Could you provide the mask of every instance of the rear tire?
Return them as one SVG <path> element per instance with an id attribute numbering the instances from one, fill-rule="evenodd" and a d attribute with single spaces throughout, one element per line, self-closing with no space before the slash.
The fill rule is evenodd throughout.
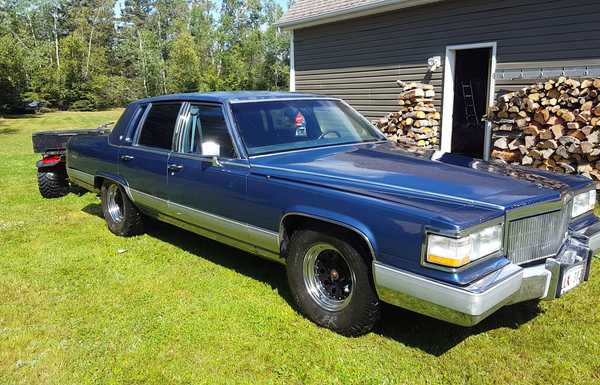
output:
<path id="1" fill-rule="evenodd" d="M 38 170 L 37 178 L 39 191 L 43 198 L 49 199 L 58 198 L 65 196 L 69 193 L 70 187 L 66 173 L 54 171 L 43 172 Z"/>
<path id="2" fill-rule="evenodd" d="M 126 237 L 138 235 L 143 233 L 143 215 L 131 201 L 122 187 L 116 183 L 109 181 L 105 181 L 101 188 L 101 193 L 102 211 L 108 227 L 110 231 L 116 235 Z"/>
<path id="3" fill-rule="evenodd" d="M 356 336 L 369 333 L 380 318 L 380 303 L 373 283 L 368 255 L 363 256 L 360 251 L 362 248 L 346 238 L 343 233 L 328 235 L 316 229 L 303 229 L 293 233 L 287 256 L 287 271 L 288 281 L 295 300 L 303 313 L 316 324 L 347 336 Z"/>

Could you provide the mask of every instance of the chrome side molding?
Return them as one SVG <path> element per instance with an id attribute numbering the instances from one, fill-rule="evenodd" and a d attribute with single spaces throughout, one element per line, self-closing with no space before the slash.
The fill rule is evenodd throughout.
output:
<path id="1" fill-rule="evenodd" d="M 285 260 L 280 256 L 280 247 L 279 234 L 272 231 L 185 206 L 165 200 L 126 186 L 122 186 L 131 200 L 143 210 L 163 221 L 184 229 L 244 251 L 284 264 Z M 94 184 L 95 176 L 72 168 L 66 168 L 71 182 L 91 191 L 96 191 Z"/>
<path id="2" fill-rule="evenodd" d="M 233 247 L 283 263 L 283 259 L 279 253 L 279 234 L 275 232 L 231 219 L 158 198 L 134 189 L 130 189 L 134 203 L 142 207 L 158 212 L 157 217 L 164 221 L 206 237 L 229 245 Z"/>
<path id="3" fill-rule="evenodd" d="M 67 167 L 67 174 L 71 182 L 86 189 L 93 191 L 94 189 L 94 182 L 95 176 L 91 174 L 75 169 Z"/>

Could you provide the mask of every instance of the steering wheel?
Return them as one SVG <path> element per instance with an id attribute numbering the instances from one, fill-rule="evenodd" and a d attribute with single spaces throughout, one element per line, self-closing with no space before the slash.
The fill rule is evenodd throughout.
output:
<path id="1" fill-rule="evenodd" d="M 318 138 L 318 140 L 325 138 L 325 137 L 330 134 L 334 134 L 338 137 L 336 138 L 341 138 L 342 136 L 338 131 L 334 130 L 327 130 L 321 134 Z"/>

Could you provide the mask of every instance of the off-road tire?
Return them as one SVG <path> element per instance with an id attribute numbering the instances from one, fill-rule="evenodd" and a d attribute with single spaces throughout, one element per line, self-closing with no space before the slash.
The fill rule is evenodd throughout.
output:
<path id="1" fill-rule="evenodd" d="M 302 313 L 308 318 L 320 326 L 328 328 L 340 334 L 348 336 L 357 336 L 365 334 L 371 331 L 380 318 L 381 306 L 375 289 L 371 271 L 371 259 L 366 250 L 342 232 L 329 231 L 317 227 L 298 230 L 293 233 L 286 257 L 287 261 L 287 277 L 294 298 Z M 348 304 L 341 310 L 331 311 L 324 308 L 311 296 L 304 280 L 304 259 L 311 247 L 320 243 L 324 243 L 332 245 L 338 250 L 355 276 L 352 288 L 352 294 Z"/>
<path id="2" fill-rule="evenodd" d="M 70 192 L 70 188 L 67 175 L 63 172 L 47 171 L 49 172 L 38 171 L 37 175 L 39 191 L 43 198 L 49 199 L 58 198 L 65 196 Z"/>
<path id="3" fill-rule="evenodd" d="M 143 215 L 135 205 L 131 201 L 127 195 L 123 187 L 111 181 L 106 181 L 102 184 L 101 191 L 102 212 L 109 230 L 116 235 L 126 237 L 127 237 L 143 234 Z M 118 189 L 118 193 L 122 203 L 122 220 L 116 222 L 108 211 L 108 193 L 110 185 L 115 185 Z"/>

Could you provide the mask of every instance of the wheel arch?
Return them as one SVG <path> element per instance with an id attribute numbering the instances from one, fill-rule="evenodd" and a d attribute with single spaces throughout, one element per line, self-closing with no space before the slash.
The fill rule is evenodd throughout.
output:
<path id="1" fill-rule="evenodd" d="M 285 213 L 281 218 L 279 230 L 279 238 L 281 255 L 285 256 L 291 235 L 296 230 L 311 224 L 332 225 L 355 238 L 369 255 L 373 261 L 377 261 L 377 251 L 375 239 L 368 227 L 352 218 L 336 215 L 332 213 L 316 213 L 302 210 L 304 211 L 290 211 Z"/>
<path id="2" fill-rule="evenodd" d="M 105 173 L 99 173 L 94 176 L 94 189 L 100 190 L 104 181 L 108 180 L 120 185 L 125 191 L 128 197 L 132 202 L 134 201 L 128 184 L 124 178 L 117 175 Z"/>

